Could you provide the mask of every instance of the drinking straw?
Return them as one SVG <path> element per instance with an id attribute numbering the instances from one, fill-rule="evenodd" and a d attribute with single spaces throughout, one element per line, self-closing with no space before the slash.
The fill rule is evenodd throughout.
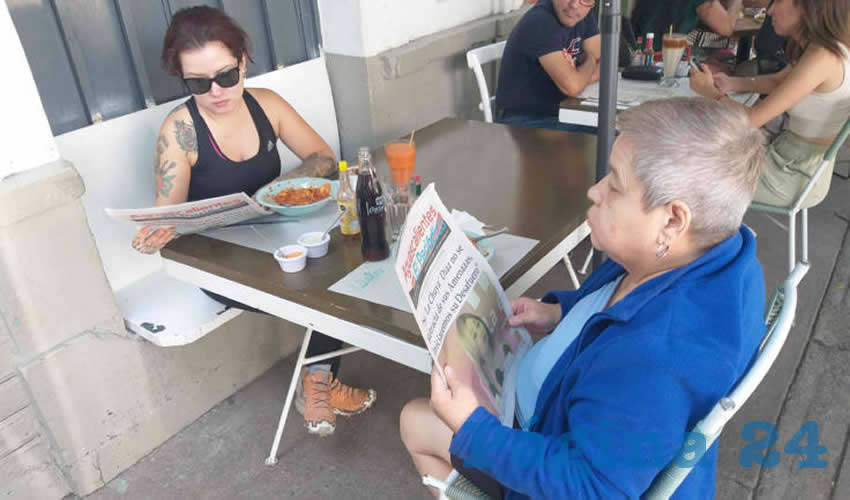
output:
<path id="1" fill-rule="evenodd" d="M 674 25 L 670 24 L 669 29 L 669 33 L 671 38 L 672 38 L 673 30 L 673 26 Z"/>
<path id="2" fill-rule="evenodd" d="M 409 144 L 409 146 L 413 147 L 412 146 L 413 142 L 415 133 L 415 129 L 413 130 L 412 131 L 410 135 Z"/>

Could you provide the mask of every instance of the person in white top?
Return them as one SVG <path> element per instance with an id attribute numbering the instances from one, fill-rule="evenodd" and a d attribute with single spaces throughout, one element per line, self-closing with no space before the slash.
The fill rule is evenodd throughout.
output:
<path id="1" fill-rule="evenodd" d="M 787 52 L 790 65 L 778 73 L 753 77 L 732 77 L 722 73 L 712 75 L 708 69 L 691 71 L 690 85 L 693 90 L 705 97 L 723 99 L 733 105 L 740 105 L 725 96 L 729 92 L 757 92 L 768 96 L 747 111 L 751 122 L 759 128 L 786 113 L 789 119 L 776 136 L 771 138 L 768 153 L 770 164 L 760 180 L 754 201 L 782 207 L 792 204 L 822 160 L 824 153 L 850 115 L 850 55 L 847 48 L 850 43 L 850 0 L 776 0 L 769 10 L 777 34 L 789 37 Z M 820 203 L 828 192 L 832 168 L 830 164 L 803 204 L 807 207 Z"/>

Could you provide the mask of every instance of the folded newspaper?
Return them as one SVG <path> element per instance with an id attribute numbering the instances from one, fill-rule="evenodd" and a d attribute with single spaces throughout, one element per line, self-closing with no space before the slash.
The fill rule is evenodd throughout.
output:
<path id="1" fill-rule="evenodd" d="M 150 226 L 161 227 L 174 226 L 179 234 L 197 233 L 212 228 L 234 224 L 257 217 L 269 214 L 267 210 L 244 193 L 236 193 L 229 195 L 173 205 L 134 209 L 105 209 L 106 213 L 115 220 L 132 223 L 139 227 Z"/>
<path id="2" fill-rule="evenodd" d="M 493 270 L 450 215 L 431 183 L 411 208 L 400 236 L 395 271 L 431 355 L 440 374 L 444 377 L 443 366 L 450 365 L 460 378 L 474 389 L 483 403 L 507 426 L 512 426 L 514 417 L 516 378 L 519 361 L 531 345 L 531 340 L 525 328 L 513 328 L 508 325 L 511 310 L 509 302 Z"/>

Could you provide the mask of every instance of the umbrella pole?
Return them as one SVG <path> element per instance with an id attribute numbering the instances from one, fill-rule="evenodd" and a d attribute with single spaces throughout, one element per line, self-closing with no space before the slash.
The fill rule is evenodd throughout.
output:
<path id="1" fill-rule="evenodd" d="M 599 105 L 597 143 L 596 178 L 597 182 L 607 175 L 608 167 L 608 160 L 615 136 L 615 122 L 617 95 L 618 69 L 618 62 L 621 22 L 621 0 L 601 0 L 601 8 L 600 27 L 602 43 L 600 66 Z M 601 264 L 602 256 L 600 252 L 595 252 L 593 265 L 594 269 Z"/>

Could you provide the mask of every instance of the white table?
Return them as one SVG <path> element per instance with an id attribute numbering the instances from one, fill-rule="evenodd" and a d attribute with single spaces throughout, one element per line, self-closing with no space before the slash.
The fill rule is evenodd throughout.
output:
<path id="1" fill-rule="evenodd" d="M 617 109 L 622 110 L 653 100 L 677 97 L 697 97 L 698 95 L 690 89 L 689 78 L 677 78 L 678 87 L 663 87 L 656 81 L 643 81 L 624 79 L 618 75 L 617 103 Z M 598 113 L 599 81 L 587 86 L 578 98 L 569 98 L 562 101 L 559 112 L 559 122 L 569 123 L 594 127 L 598 125 Z M 758 98 L 758 94 L 750 93 L 729 95 L 731 98 L 747 106 L 751 106 Z"/>

